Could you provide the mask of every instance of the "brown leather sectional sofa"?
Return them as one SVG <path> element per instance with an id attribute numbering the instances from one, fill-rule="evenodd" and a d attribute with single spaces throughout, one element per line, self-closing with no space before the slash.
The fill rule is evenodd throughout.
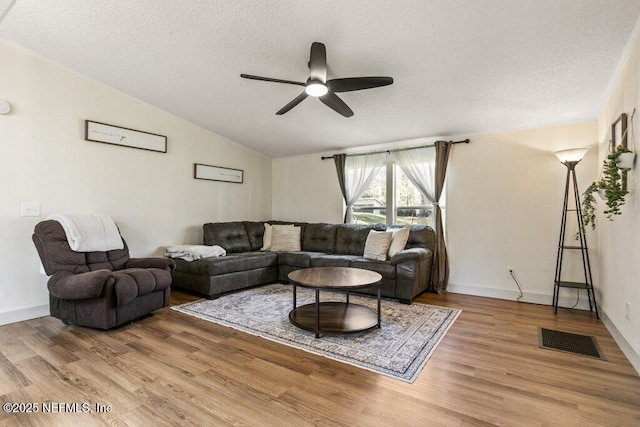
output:
<path id="1" fill-rule="evenodd" d="M 375 271 L 383 275 L 381 291 L 383 297 L 396 298 L 401 302 L 410 304 L 415 297 L 429 288 L 435 234 L 428 226 L 412 226 L 405 249 L 386 261 L 377 261 L 363 258 L 365 243 L 370 230 L 384 230 L 391 226 L 380 224 L 371 226 L 367 225 L 317 223 L 300 223 L 276 221 L 265 221 L 270 224 L 291 224 L 301 227 L 301 250 L 289 252 L 260 251 L 263 246 L 264 222 L 243 221 L 211 223 L 204 224 L 204 245 L 221 245 L 227 252 L 227 256 L 207 258 L 189 262 L 177 258 L 171 286 L 205 296 L 212 299 L 229 292 L 280 281 L 286 283 L 288 274 L 292 271 L 303 268 L 327 266 L 362 268 Z M 362 289 L 363 293 L 374 294 L 375 290 Z"/>

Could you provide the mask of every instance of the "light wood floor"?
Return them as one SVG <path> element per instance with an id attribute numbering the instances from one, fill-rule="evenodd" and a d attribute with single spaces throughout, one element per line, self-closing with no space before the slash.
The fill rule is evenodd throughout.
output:
<path id="1" fill-rule="evenodd" d="M 2 402 L 38 402 L 40 413 L 15 415 L 0 412 L 0 425 L 115 425 L 266 425 L 423 426 L 438 425 L 575 426 L 591 425 L 624 426 L 640 425 L 640 379 L 596 316 L 578 310 L 562 310 L 556 318 L 550 307 L 460 295 L 422 295 L 417 302 L 461 308 L 462 312 L 414 384 L 409 384 L 275 343 L 166 309 L 147 319 L 114 331 L 104 332 L 64 325 L 60 321 L 47 317 L 0 327 L 0 395 Z M 608 360 L 604 361 L 537 348 L 537 330 L 540 326 L 595 336 Z M 42 402 L 88 404 L 93 413 L 42 413 Z M 175 304 L 194 299 L 175 291 L 171 301 Z M 95 413 L 95 404 L 111 405 L 111 412 Z"/>

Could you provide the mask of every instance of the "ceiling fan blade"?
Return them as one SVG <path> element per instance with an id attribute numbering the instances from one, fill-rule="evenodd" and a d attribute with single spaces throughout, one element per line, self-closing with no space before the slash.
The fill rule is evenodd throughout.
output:
<path id="1" fill-rule="evenodd" d="M 276 115 L 283 115 L 297 105 L 306 98 L 309 96 L 306 92 L 303 92 L 282 108 L 277 112 L 276 111 Z"/>
<path id="2" fill-rule="evenodd" d="M 342 78 L 329 80 L 327 83 L 327 87 L 332 91 L 338 93 L 373 88 L 389 85 L 393 84 L 393 78 L 389 77 L 354 77 L 350 78 Z"/>
<path id="3" fill-rule="evenodd" d="M 279 79 L 264 77 L 246 74 L 239 75 L 243 78 L 264 81 L 280 83 L 297 85 L 302 86 L 306 86 L 306 84 L 305 83 Z"/>
<path id="4" fill-rule="evenodd" d="M 350 117 L 354 115 L 353 111 L 334 93 L 330 90 L 326 95 L 319 97 L 320 101 L 335 111 L 342 115 L 346 117 Z"/>
<path id="5" fill-rule="evenodd" d="M 326 53 L 325 45 L 318 42 L 314 42 L 311 47 L 310 56 L 309 66 L 310 70 L 310 79 L 314 80 L 318 80 L 322 82 L 322 83 L 326 83 L 327 70 Z"/>

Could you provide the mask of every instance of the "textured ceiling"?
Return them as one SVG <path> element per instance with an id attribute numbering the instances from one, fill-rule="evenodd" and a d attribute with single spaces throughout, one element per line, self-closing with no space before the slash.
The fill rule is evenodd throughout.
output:
<path id="1" fill-rule="evenodd" d="M 389 1 L 203 0 L 18 0 L 0 25 L 0 38 L 269 156 L 282 157 L 428 136 L 496 132 L 595 119 L 602 109 L 618 67 L 630 43 L 640 11 L 639 0 L 401 0 Z M 302 91 L 296 86 L 240 79 L 240 72 L 304 82 L 308 76 L 307 64 L 310 46 L 315 40 L 326 44 L 330 78 L 377 75 L 394 77 L 392 86 L 340 94 L 356 115 L 346 119 L 310 97 L 285 115 L 274 114 Z M 13 3 L 8 0 L 0 0 L 0 7 Z"/>

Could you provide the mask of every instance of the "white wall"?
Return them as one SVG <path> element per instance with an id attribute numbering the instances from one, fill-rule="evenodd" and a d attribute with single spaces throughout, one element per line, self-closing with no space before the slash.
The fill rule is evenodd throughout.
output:
<path id="1" fill-rule="evenodd" d="M 450 291 L 510 299 L 516 299 L 518 292 L 517 286 L 507 273 L 507 267 L 513 267 L 524 294 L 522 301 L 551 304 L 565 183 L 567 170 L 552 153 L 560 149 L 596 146 L 596 122 L 590 122 L 500 134 L 474 136 L 469 146 L 454 146 L 448 172 L 448 186 L 447 239 L 451 265 Z M 582 192 L 595 177 L 597 151 L 592 148 L 576 168 L 579 188 Z M 579 274 L 582 266 L 578 251 L 566 251 L 563 280 L 583 281 Z M 576 301 L 576 291 L 562 289 L 560 305 L 573 305 Z M 572 244 L 576 230 L 573 214 L 569 213 L 567 244 Z M 587 239 L 592 257 L 597 257 L 596 235 L 589 233 Z M 578 307 L 588 308 L 588 304 L 584 303 Z"/>
<path id="2" fill-rule="evenodd" d="M 45 277 L 39 274 L 39 262 L 31 237 L 34 225 L 52 213 L 108 213 L 116 221 L 134 256 L 158 255 L 163 245 L 202 242 L 202 223 L 213 221 L 265 219 L 271 217 L 271 160 L 248 149 L 116 91 L 0 42 L 0 98 L 11 102 L 14 108 L 11 114 L 0 117 L 0 195 L 0 324 L 48 314 L 48 296 Z M 93 120 L 168 136 L 168 150 L 166 154 L 84 141 L 84 119 Z M 243 185 L 193 179 L 193 166 L 195 162 L 241 169 L 245 172 Z M 21 202 L 39 202 L 43 216 L 39 218 L 20 217 Z"/>
<path id="3" fill-rule="evenodd" d="M 453 147 L 448 170 L 447 237 L 451 266 L 450 291 L 516 300 L 518 294 L 516 284 L 507 276 L 507 267 L 513 267 L 525 294 L 523 301 L 551 304 L 566 169 L 551 152 L 562 149 L 596 145 L 598 125 L 594 122 L 583 123 L 501 134 L 474 136 L 470 144 L 461 144 Z M 342 222 L 343 203 L 332 160 L 322 161 L 318 155 L 276 159 L 273 163 L 273 210 L 275 218 L 297 220 Z M 597 154 L 595 148 L 587 154 L 576 170 L 580 188 L 584 190 L 595 177 Z M 581 265 L 578 259 L 567 253 L 566 280 L 581 280 L 576 275 Z M 575 293 L 563 291 L 561 304 L 572 305 L 576 302 Z M 596 236 L 589 233 L 588 240 L 593 255 L 597 256 Z M 400 148 L 408 143 L 382 144 L 377 149 Z M 426 139 L 409 142 L 412 147 L 430 142 Z M 377 146 L 368 146 L 362 152 L 374 150 Z M 578 307 L 588 308 L 585 302 Z"/>
<path id="4" fill-rule="evenodd" d="M 602 252 L 600 260 L 601 277 L 600 281 L 602 296 L 600 301 L 608 319 L 615 329 L 609 328 L 612 333 L 619 332 L 620 336 L 628 343 L 630 348 L 625 348 L 623 340 L 617 340 L 629 358 L 640 371 L 640 218 L 640 177 L 639 162 L 636 158 L 635 169 L 628 173 L 628 194 L 620 216 L 615 217 L 614 221 L 609 221 L 602 216 L 602 208 L 598 220 L 598 231 Z M 627 113 L 630 117 L 634 109 L 640 109 L 640 41 L 636 40 L 598 122 L 599 160 L 598 169 L 608 153 L 608 142 L 611 137 L 610 129 L 612 122 L 618 118 L 621 113 Z M 640 141 L 634 136 L 640 136 L 639 111 L 633 121 L 633 132 L 629 131 L 629 148 L 637 153 L 640 146 Z M 625 316 L 625 307 L 627 303 L 631 304 L 629 318 Z"/>
<path id="5" fill-rule="evenodd" d="M 321 160 L 322 153 L 312 155 L 275 159 L 273 161 L 273 218 L 279 220 L 294 221 L 339 223 L 343 222 L 343 201 L 333 160 Z"/>

